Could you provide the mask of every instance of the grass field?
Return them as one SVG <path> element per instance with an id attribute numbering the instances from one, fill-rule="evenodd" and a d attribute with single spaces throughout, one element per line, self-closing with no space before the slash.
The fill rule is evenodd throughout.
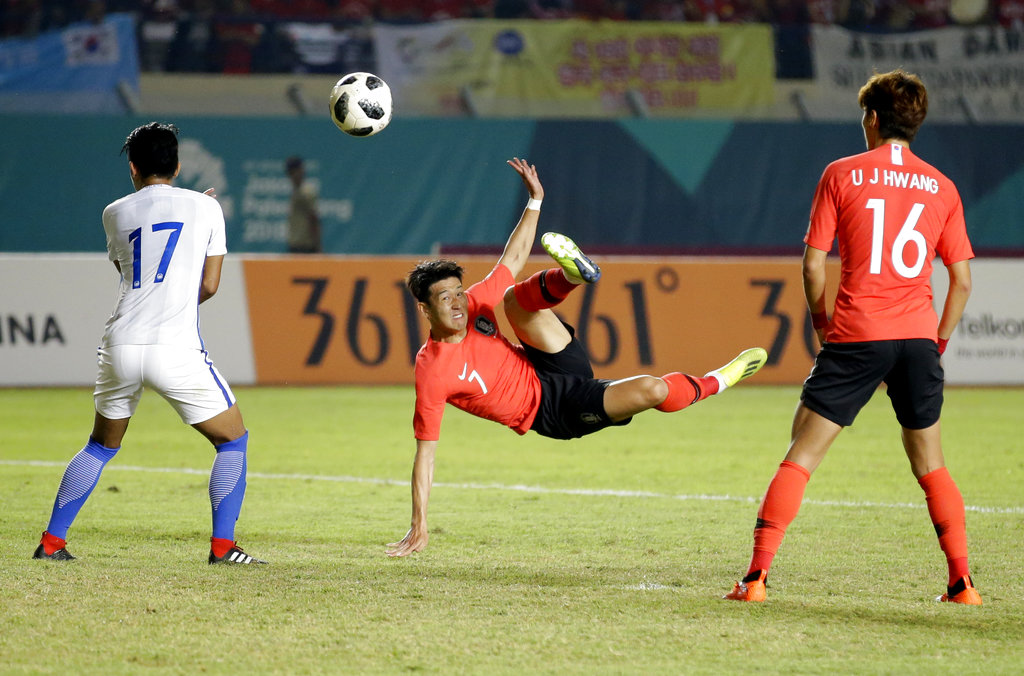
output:
<path id="1" fill-rule="evenodd" d="M 249 552 L 273 563 L 259 568 L 206 566 L 209 513 L 206 481 L 213 453 L 157 396 L 145 396 L 120 454 L 112 461 L 68 537 L 77 561 L 61 564 L 30 560 L 67 460 L 84 444 L 93 417 L 88 390 L 0 390 L 0 673 L 565 673 L 1020 674 L 1024 668 L 1024 445 L 1020 438 L 1023 389 L 948 389 L 943 425 L 947 463 L 965 498 L 974 579 L 986 602 L 980 609 L 933 602 L 945 585 L 945 565 L 884 394 L 877 395 L 835 446 L 808 486 L 804 505 L 775 561 L 766 605 L 720 601 L 748 562 L 756 504 L 785 451 L 797 389 L 747 385 L 677 414 L 643 413 L 632 425 L 568 443 L 524 436 L 449 409 L 438 454 L 428 550 L 405 560 L 385 557 L 385 544 L 400 539 L 408 526 L 412 388 L 237 388 L 250 434 L 248 493 L 236 535 Z"/>

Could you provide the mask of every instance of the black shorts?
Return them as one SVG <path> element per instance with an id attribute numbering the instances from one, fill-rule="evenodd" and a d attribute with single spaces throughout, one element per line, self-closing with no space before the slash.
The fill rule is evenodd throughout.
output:
<path id="1" fill-rule="evenodd" d="M 803 387 L 802 402 L 808 408 L 841 426 L 849 426 L 882 382 L 887 383 L 887 392 L 899 424 L 908 429 L 924 429 L 939 421 L 943 400 L 944 374 L 935 342 L 925 338 L 847 343 L 826 343 L 816 358 L 814 366 Z"/>
<path id="2" fill-rule="evenodd" d="M 523 343 L 525 353 L 535 368 L 541 384 L 541 403 L 531 429 L 543 436 L 558 439 L 569 439 L 581 437 L 613 425 L 627 425 L 631 418 L 615 423 L 609 419 L 604 409 L 603 400 L 605 390 L 612 381 L 603 379 L 595 379 L 589 358 L 571 326 L 565 325 L 572 337 L 571 342 L 562 351 L 553 354 L 544 352 Z"/>

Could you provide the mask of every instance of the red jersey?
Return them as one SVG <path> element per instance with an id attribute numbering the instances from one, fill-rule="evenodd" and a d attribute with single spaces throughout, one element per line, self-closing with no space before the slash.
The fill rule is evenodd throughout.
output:
<path id="1" fill-rule="evenodd" d="M 832 319 L 824 334 L 828 342 L 850 342 L 920 338 L 936 340 L 938 319 L 933 307 L 931 283 L 932 262 L 937 254 L 947 266 L 974 257 L 966 231 L 962 204 L 956 186 L 945 176 L 900 144 L 887 144 L 873 150 L 832 162 L 825 170 L 816 189 L 805 244 L 823 251 L 831 250 L 834 238 L 838 240 L 841 269 L 840 284 Z"/>
<path id="2" fill-rule="evenodd" d="M 467 289 L 467 336 L 459 343 L 438 342 L 429 337 L 417 354 L 415 366 L 416 401 L 414 419 L 415 438 L 419 440 L 438 440 L 445 402 L 474 415 L 503 424 L 523 435 L 530 429 L 540 404 L 541 386 L 535 370 L 521 346 L 513 345 L 500 334 L 493 308 L 503 300 L 505 290 L 516 282 L 507 266 L 498 264 L 485 279 Z"/>

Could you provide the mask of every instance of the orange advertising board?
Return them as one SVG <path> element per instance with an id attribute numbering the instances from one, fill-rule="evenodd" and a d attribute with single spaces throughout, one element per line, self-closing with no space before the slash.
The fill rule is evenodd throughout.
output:
<path id="1" fill-rule="evenodd" d="M 592 359 L 597 377 L 618 378 L 644 373 L 659 375 L 673 371 L 701 374 L 725 362 L 746 347 L 761 346 L 769 351 L 769 362 L 755 380 L 760 383 L 799 384 L 808 375 L 816 348 L 803 296 L 799 259 L 621 259 L 602 259 L 603 278 L 596 285 L 579 288 L 555 310 L 563 320 L 573 325 Z M 414 357 L 427 336 L 427 326 L 403 281 L 419 258 L 312 257 L 308 258 L 248 259 L 244 263 L 257 383 L 266 384 L 388 384 L 412 382 Z M 494 258 L 463 258 L 466 286 L 484 277 L 494 263 Z M 539 257 L 531 260 L 523 277 L 550 265 L 550 260 Z M 829 269 L 832 296 L 838 276 L 838 264 Z M 501 331 L 514 342 L 514 335 L 505 323 Z"/>

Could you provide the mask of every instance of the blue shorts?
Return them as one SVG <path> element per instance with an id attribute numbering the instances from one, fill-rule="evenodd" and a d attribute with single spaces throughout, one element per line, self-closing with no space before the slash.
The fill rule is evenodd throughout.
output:
<path id="1" fill-rule="evenodd" d="M 576 338 L 574 328 L 565 324 L 573 339 L 562 351 L 553 354 L 541 351 L 523 342 L 524 352 L 535 368 L 541 384 L 541 402 L 531 429 L 544 437 L 559 439 L 569 439 L 581 437 L 611 426 L 627 425 L 631 418 L 616 423 L 610 420 L 604 408 L 603 401 L 605 390 L 612 381 L 604 379 L 595 379 L 589 357 L 582 345 Z"/>
<path id="2" fill-rule="evenodd" d="M 801 400 L 806 407 L 841 426 L 850 426 L 861 409 L 869 400 L 881 383 L 887 383 L 887 392 L 898 421 L 905 428 L 915 430 L 930 427 L 939 420 L 943 401 L 944 374 L 935 341 L 927 339 L 903 339 L 849 343 L 825 343 L 817 357 L 809 377 L 805 380 Z"/>

